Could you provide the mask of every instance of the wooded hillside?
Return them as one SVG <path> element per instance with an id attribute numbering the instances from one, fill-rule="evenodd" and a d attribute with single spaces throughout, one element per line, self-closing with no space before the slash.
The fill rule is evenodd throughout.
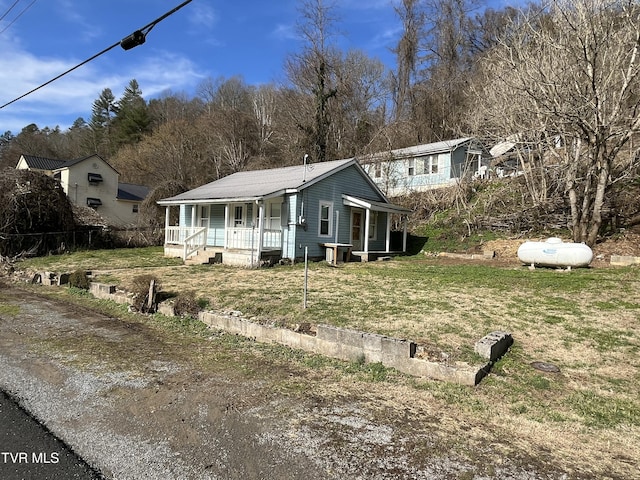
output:
<path id="1" fill-rule="evenodd" d="M 16 135 L 6 131 L 0 138 L 0 166 L 15 166 L 21 153 L 69 160 L 98 152 L 120 172 L 122 181 L 159 187 L 169 182 L 190 188 L 237 171 L 299 164 L 306 153 L 314 163 L 469 135 L 482 139 L 488 146 L 507 141 L 525 176 L 522 202 L 527 209 L 555 205 L 566 210 L 574 240 L 593 244 L 606 226 L 633 225 L 640 216 L 640 203 L 624 193 L 638 182 L 640 111 L 639 79 L 640 7 L 636 0 L 557 0 L 495 10 L 476 0 L 401 0 L 395 8 L 404 30 L 395 49 L 396 65 L 392 70 L 359 50 L 342 50 L 336 45 L 341 23 L 330 3 L 323 0 L 301 0 L 298 30 L 300 44 L 283 65 L 285 82 L 256 86 L 247 84 L 240 75 L 230 78 L 211 78 L 202 82 L 194 96 L 168 92 L 158 98 L 144 99 L 142 86 L 133 79 L 119 97 L 106 88 L 88 108 L 88 120 L 79 117 L 69 130 L 31 124 Z"/>

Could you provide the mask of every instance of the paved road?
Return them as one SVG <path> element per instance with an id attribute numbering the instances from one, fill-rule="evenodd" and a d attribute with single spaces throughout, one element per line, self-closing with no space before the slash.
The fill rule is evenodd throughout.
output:
<path id="1" fill-rule="evenodd" d="M 24 410 L 12 399 L 0 390 L 0 480 L 64 480 L 68 479 L 89 480 L 103 478 L 91 469 L 84 461 L 77 456 L 62 442 L 54 436 Z"/>

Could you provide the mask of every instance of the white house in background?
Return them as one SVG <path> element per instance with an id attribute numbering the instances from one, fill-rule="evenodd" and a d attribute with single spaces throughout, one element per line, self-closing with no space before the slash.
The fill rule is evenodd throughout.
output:
<path id="1" fill-rule="evenodd" d="M 140 204 L 148 194 L 148 187 L 118 182 L 119 174 L 115 169 L 98 155 L 93 155 L 74 160 L 60 160 L 28 155 L 21 155 L 16 168 L 41 172 L 59 181 L 64 191 L 72 203 L 81 206 L 87 206 L 96 210 L 110 225 L 119 227 L 133 225 L 137 222 L 139 208 Z"/>
<path id="2" fill-rule="evenodd" d="M 491 161 L 491 155 L 478 140 L 468 137 L 438 142 L 382 152 L 365 156 L 359 158 L 360 163 L 378 186 L 388 196 L 393 197 L 426 190 L 453 185 L 462 178 L 485 177 Z"/>

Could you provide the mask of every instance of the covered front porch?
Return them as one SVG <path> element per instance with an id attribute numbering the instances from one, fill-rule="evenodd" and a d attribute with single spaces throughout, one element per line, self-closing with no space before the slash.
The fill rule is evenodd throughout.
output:
<path id="1" fill-rule="evenodd" d="M 165 255 L 181 257 L 185 261 L 197 257 L 215 258 L 226 263 L 257 265 L 266 257 L 271 258 L 281 253 L 283 234 L 279 219 L 275 221 L 273 217 L 265 217 L 265 203 L 257 203 L 255 210 L 250 203 L 238 203 L 236 204 L 204 204 L 178 205 L 179 210 L 178 225 L 171 225 L 173 205 L 165 205 Z M 233 257 L 234 261 L 229 262 Z"/>
<path id="2" fill-rule="evenodd" d="M 376 202 L 348 195 L 342 195 L 342 204 L 347 207 L 348 239 L 344 236 L 344 229 L 340 229 L 340 215 L 336 213 L 335 224 L 335 237 L 332 241 L 322 243 L 321 246 L 326 249 L 326 260 L 332 263 L 357 259 L 362 262 L 366 262 L 380 258 L 404 254 L 407 250 L 407 214 L 409 210 L 403 207 L 381 202 Z M 396 241 L 392 246 L 393 214 L 400 215 L 402 224 L 401 245 Z"/>

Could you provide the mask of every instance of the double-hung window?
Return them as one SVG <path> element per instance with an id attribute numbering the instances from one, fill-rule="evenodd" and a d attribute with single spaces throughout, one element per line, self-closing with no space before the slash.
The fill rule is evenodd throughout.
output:
<path id="1" fill-rule="evenodd" d="M 234 208 L 233 226 L 236 227 L 244 227 L 245 225 L 245 212 L 244 205 L 236 205 Z"/>
<path id="2" fill-rule="evenodd" d="M 332 202 L 321 201 L 319 207 L 319 236 L 323 236 L 328 237 L 332 235 L 332 228 L 333 206 Z"/>
<path id="3" fill-rule="evenodd" d="M 415 174 L 415 159 L 412 158 L 408 160 L 407 167 L 407 175 L 410 176 L 414 176 Z"/>
<path id="4" fill-rule="evenodd" d="M 377 211 L 373 211 L 370 213 L 368 239 L 372 240 L 376 240 L 377 238 L 378 213 Z"/>

